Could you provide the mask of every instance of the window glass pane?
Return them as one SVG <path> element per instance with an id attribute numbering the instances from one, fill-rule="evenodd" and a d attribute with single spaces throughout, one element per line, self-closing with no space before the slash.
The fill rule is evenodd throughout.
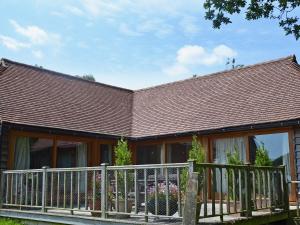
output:
<path id="1" fill-rule="evenodd" d="M 245 162 L 246 160 L 246 148 L 245 141 L 244 137 L 235 137 L 233 138 L 223 138 L 214 140 L 213 144 L 214 154 L 214 162 L 217 163 L 226 164 L 227 162 L 227 154 L 228 152 L 231 153 L 235 151 L 235 149 L 238 150 L 240 159 Z"/>
<path id="2" fill-rule="evenodd" d="M 167 145 L 167 150 L 168 154 L 167 161 L 169 163 L 182 163 L 187 162 L 188 158 L 188 153 L 191 148 L 191 143 L 173 143 Z"/>
<path id="3" fill-rule="evenodd" d="M 232 153 L 236 151 L 238 151 L 240 160 L 244 161 L 245 163 L 246 159 L 246 151 L 245 138 L 243 137 L 235 137 L 231 138 L 223 138 L 214 140 L 213 145 L 214 161 L 215 163 L 226 164 L 228 163 L 227 154 L 228 153 Z M 216 173 L 216 192 L 220 192 L 221 188 L 220 177 L 221 175 L 219 170 L 217 170 Z M 227 194 L 227 178 L 225 175 L 222 185 L 222 191 Z"/>
<path id="4" fill-rule="evenodd" d="M 57 144 L 57 167 L 59 168 L 80 167 L 86 167 L 87 165 L 87 145 L 86 143 L 78 142 L 62 141 L 58 141 Z"/>
<path id="5" fill-rule="evenodd" d="M 52 156 L 53 142 L 51 139 L 37 138 L 27 137 L 23 136 L 22 138 L 21 136 L 16 138 L 15 146 L 14 165 L 14 169 L 39 169 L 45 166 L 51 167 L 52 163 Z"/>
<path id="6" fill-rule="evenodd" d="M 137 149 L 137 163 L 140 164 L 160 164 L 161 162 L 161 145 L 147 145 L 143 146 L 138 146 Z"/>
<path id="7" fill-rule="evenodd" d="M 106 144 L 101 144 L 100 147 L 100 162 L 103 163 L 109 163 L 107 164 L 112 165 L 112 145 Z"/>
<path id="8" fill-rule="evenodd" d="M 263 146 L 263 144 L 265 148 L 268 152 L 269 156 L 272 161 L 274 166 L 286 165 L 287 167 L 287 173 L 289 180 L 290 178 L 290 165 L 289 144 L 288 133 L 273 133 L 275 134 L 271 134 L 259 135 L 251 136 L 249 140 L 250 142 L 250 158 L 252 163 L 254 163 L 256 158 L 256 152 L 258 148 Z"/>

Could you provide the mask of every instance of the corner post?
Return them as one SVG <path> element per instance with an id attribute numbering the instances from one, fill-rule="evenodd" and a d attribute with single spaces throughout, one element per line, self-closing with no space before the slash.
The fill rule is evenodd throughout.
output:
<path id="1" fill-rule="evenodd" d="M 45 166 L 43 167 L 42 168 L 43 172 L 42 173 L 42 212 L 46 212 L 46 206 L 47 198 L 46 200 L 47 194 L 47 169 L 50 167 Z"/>
<path id="2" fill-rule="evenodd" d="M 101 216 L 102 218 L 106 218 L 107 214 L 106 215 L 107 197 L 107 165 L 109 164 L 105 163 L 102 163 L 101 166 Z"/>
<path id="3" fill-rule="evenodd" d="M 283 191 L 283 196 L 284 210 L 288 212 L 289 212 L 289 198 L 288 187 L 288 183 L 286 179 L 286 166 L 284 165 L 282 165 L 282 175 Z M 298 190 L 297 193 L 296 191 L 297 195 L 297 197 L 296 195 L 297 201 L 297 214 L 299 214 L 299 207 Z"/>
<path id="4" fill-rule="evenodd" d="M 246 169 L 245 174 L 246 172 L 245 181 L 245 195 L 246 213 L 246 217 L 251 217 L 252 215 L 252 205 L 251 192 L 252 194 L 251 187 L 251 167 L 250 169 L 251 164 L 249 162 L 244 165 L 246 165 Z"/>

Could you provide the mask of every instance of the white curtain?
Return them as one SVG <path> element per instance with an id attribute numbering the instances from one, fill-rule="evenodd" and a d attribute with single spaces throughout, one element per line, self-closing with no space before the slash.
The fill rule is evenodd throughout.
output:
<path id="1" fill-rule="evenodd" d="M 16 140 L 15 144 L 14 163 L 14 169 L 19 170 L 30 169 L 30 138 L 28 137 L 17 137 Z"/>
<path id="2" fill-rule="evenodd" d="M 242 161 L 246 162 L 246 145 L 244 137 L 237 137 L 235 138 L 227 138 L 219 139 L 215 140 L 215 163 L 224 164 L 228 163 L 227 162 L 227 153 L 233 153 L 236 148 L 239 152 L 239 156 Z M 227 193 L 227 175 L 225 174 L 225 170 L 223 170 L 222 173 L 223 180 L 222 187 L 223 192 Z M 221 175 L 219 170 L 217 170 L 216 175 L 217 192 L 220 192 L 220 175 Z"/>
<path id="3" fill-rule="evenodd" d="M 76 167 L 86 167 L 87 165 L 87 144 L 85 143 L 80 143 L 76 145 L 77 163 Z M 80 186 L 80 192 L 84 192 L 85 190 L 85 172 L 80 172 L 80 181 L 81 179 Z"/>
<path id="4" fill-rule="evenodd" d="M 79 145 L 78 143 L 76 147 L 77 159 L 77 167 L 86 167 L 87 165 L 87 144 L 85 143 L 79 143 Z"/>

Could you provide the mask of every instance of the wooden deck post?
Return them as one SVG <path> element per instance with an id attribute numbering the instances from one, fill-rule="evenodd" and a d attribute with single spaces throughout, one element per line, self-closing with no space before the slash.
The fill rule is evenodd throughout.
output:
<path id="1" fill-rule="evenodd" d="M 186 191 L 185 196 L 184 206 L 183 215 L 183 225 L 197 225 L 198 223 L 200 212 L 200 204 L 197 202 L 199 190 L 199 173 L 195 172 L 191 173 L 189 173 L 189 177 Z"/>
<path id="2" fill-rule="evenodd" d="M 252 215 L 252 201 L 251 196 L 252 192 L 251 187 L 251 173 L 250 169 L 251 164 L 250 163 L 246 163 L 247 168 L 246 169 L 245 174 L 246 172 L 245 183 L 245 194 L 246 212 L 246 217 L 251 217 Z"/>
<path id="3" fill-rule="evenodd" d="M 3 170 L 0 170 L 0 209 L 2 208 L 4 196 L 3 197 L 4 189 L 4 175 Z"/>

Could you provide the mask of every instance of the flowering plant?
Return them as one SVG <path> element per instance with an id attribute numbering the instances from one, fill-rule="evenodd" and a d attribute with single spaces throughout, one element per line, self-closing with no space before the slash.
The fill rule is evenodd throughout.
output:
<path id="1" fill-rule="evenodd" d="M 178 190 L 178 186 L 171 182 L 170 181 L 168 186 L 169 188 L 169 196 L 172 197 L 177 198 Z M 168 194 L 167 193 L 167 186 L 165 182 L 161 183 L 158 183 L 157 188 L 158 197 L 159 196 Z M 150 199 L 151 197 L 155 197 L 155 186 L 151 186 L 148 190 L 149 195 Z"/>
<path id="2" fill-rule="evenodd" d="M 155 186 L 151 186 L 148 190 L 149 195 L 148 208 L 149 212 L 153 214 L 157 213 L 159 215 L 167 215 L 166 201 L 167 189 L 169 189 L 169 201 L 169 215 L 171 215 L 175 214 L 178 209 L 178 189 L 177 185 L 171 182 L 170 181 L 168 185 L 164 182 L 163 183 L 159 183 L 157 186 L 157 196 L 158 204 L 155 208 L 156 203 L 155 198 L 156 188 Z M 156 209 L 158 210 L 156 213 Z"/>

